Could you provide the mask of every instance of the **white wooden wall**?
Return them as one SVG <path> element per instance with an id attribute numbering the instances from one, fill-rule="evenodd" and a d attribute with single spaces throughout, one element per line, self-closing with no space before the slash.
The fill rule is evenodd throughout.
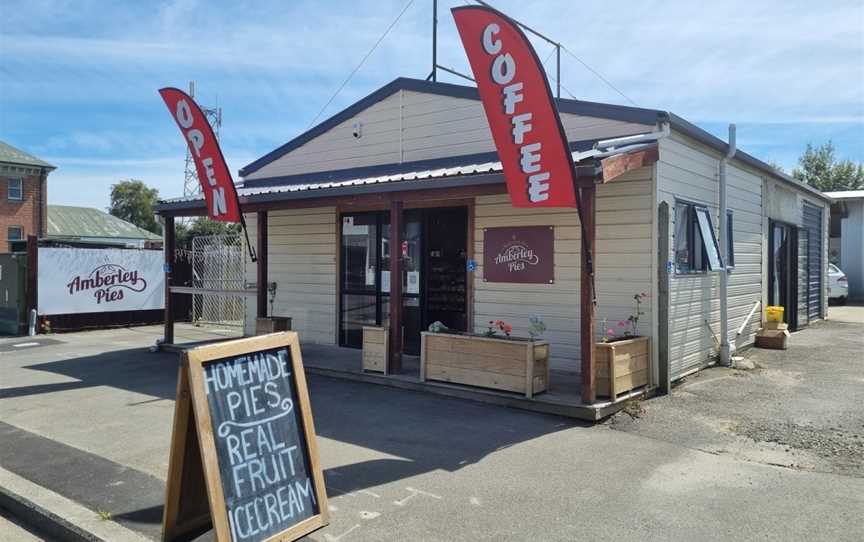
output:
<path id="1" fill-rule="evenodd" d="M 727 169 L 727 208 L 733 211 L 733 229 L 735 268 L 729 278 L 728 290 L 729 340 L 733 348 L 752 343 L 760 322 L 759 312 L 755 315 L 741 336 L 736 339 L 736 333 L 756 301 L 762 301 L 764 237 L 763 233 L 762 178 L 733 162 Z M 670 283 L 669 355 L 673 379 L 708 364 L 717 354 L 713 334 L 719 339 L 719 278 L 716 272 L 690 275 L 671 275 Z M 685 137 L 674 135 L 661 141 L 658 169 L 658 202 L 667 201 L 670 207 L 670 221 L 669 260 L 674 262 L 675 198 L 707 206 L 712 213 L 712 221 L 719 240 L 719 154 Z"/>
<path id="2" fill-rule="evenodd" d="M 336 212 L 334 207 L 315 208 L 271 211 L 268 216 L 268 281 L 277 283 L 277 292 L 273 308 L 273 316 L 291 316 L 293 329 L 299 333 L 301 341 L 325 344 L 336 344 L 336 315 L 337 305 L 336 294 L 337 274 L 336 263 L 337 245 Z M 255 298 L 247 298 L 246 334 L 254 334 L 256 307 Z M 257 242 L 257 219 L 255 214 L 247 214 L 246 219 L 252 244 Z M 247 282 L 256 282 L 256 265 L 247 265 Z"/>
<path id="3" fill-rule="evenodd" d="M 475 258 L 479 265 L 474 275 L 475 296 L 474 331 L 482 332 L 490 320 L 503 319 L 514 325 L 514 335 L 527 336 L 528 316 L 540 314 L 548 326 L 545 338 L 552 342 L 553 368 L 578 372 L 580 368 L 579 343 L 579 276 L 581 235 L 576 209 L 532 210 L 512 209 L 507 195 L 478 197 L 475 201 Z M 294 328 L 304 341 L 335 345 L 338 302 L 336 298 L 337 271 L 336 266 L 337 235 L 335 207 L 277 211 L 269 213 L 269 242 L 268 279 L 278 283 L 274 315 L 292 316 Z M 652 168 L 642 168 L 598 188 L 596 269 L 599 319 L 606 318 L 612 323 L 625 319 L 633 310 L 632 295 L 650 291 L 652 264 Z M 526 284 L 483 283 L 483 228 L 513 225 L 555 225 L 555 284 Z M 639 329 L 642 334 L 651 333 L 653 299 L 648 299 Z M 256 310 L 254 298 L 248 298 L 246 333 L 253 334 Z M 256 239 L 256 216 L 246 215 L 252 242 Z M 256 281 L 256 266 L 248 265 L 247 282 Z"/>
<path id="4" fill-rule="evenodd" d="M 480 101 L 409 91 L 400 91 L 379 102 L 246 177 L 251 180 L 272 177 L 448 157 L 494 151 L 495 149 Z M 561 114 L 568 140 L 574 141 L 650 132 L 653 126 L 623 122 L 593 117 Z M 362 122 L 362 137 L 356 139 L 352 133 L 355 120 Z"/>
<path id="5" fill-rule="evenodd" d="M 475 201 L 475 258 L 478 264 L 474 277 L 474 332 L 484 332 L 490 320 L 503 319 L 514 326 L 514 335 L 527 336 L 528 318 L 533 314 L 541 315 L 548 328 L 543 337 L 551 342 L 552 368 L 580 372 L 580 269 L 581 235 L 577 211 L 573 209 L 530 210 L 512 208 L 507 195 L 477 197 Z M 632 295 L 650 291 L 653 256 L 651 237 L 652 227 L 652 168 L 641 168 L 597 189 L 597 230 L 596 283 L 598 299 L 598 340 L 600 335 L 599 319 L 606 318 L 612 323 L 625 319 L 634 310 Z M 483 250 L 484 228 L 529 225 L 554 225 L 554 284 L 523 284 L 491 283 L 483 281 Z M 645 313 L 639 326 L 641 334 L 651 334 L 653 313 L 653 299 L 642 305 Z"/>

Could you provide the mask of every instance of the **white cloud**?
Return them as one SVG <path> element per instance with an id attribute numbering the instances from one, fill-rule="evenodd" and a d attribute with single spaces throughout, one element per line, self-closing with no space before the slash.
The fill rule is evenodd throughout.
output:
<path id="1" fill-rule="evenodd" d="M 206 2 L 191 0 L 163 2 L 118 3 L 94 1 L 7 0 L 4 4 L 5 26 L 0 35 L 0 136 L 60 165 L 52 175 L 51 197 L 107 205 L 107 186 L 121 178 L 138 177 L 159 187 L 164 196 L 180 195 L 185 147 L 155 91 L 163 85 L 184 86 L 196 79 L 201 102 L 224 107 L 222 142 L 233 172 L 305 130 L 312 118 L 402 8 L 407 0 Z M 493 4 L 557 40 L 599 71 L 639 105 L 670 110 L 696 123 L 736 123 L 755 126 L 751 145 L 764 145 L 764 156 L 792 157 L 804 142 L 848 135 L 864 125 L 864 6 L 861 1 L 810 2 L 731 0 L 726 2 L 650 1 L 612 4 L 600 2 L 493 0 Z M 424 77 L 430 72 L 430 3 L 417 1 L 321 118 L 327 117 L 398 76 Z M 562 82 L 580 99 L 627 103 L 613 90 L 564 53 Z M 439 62 L 466 73 L 470 70 L 448 9 L 462 0 L 439 1 Z M 549 44 L 534 40 L 541 59 L 551 51 Z M 862 160 L 864 143 L 844 147 Z M 462 84 L 461 80 L 442 73 L 441 79 Z"/>

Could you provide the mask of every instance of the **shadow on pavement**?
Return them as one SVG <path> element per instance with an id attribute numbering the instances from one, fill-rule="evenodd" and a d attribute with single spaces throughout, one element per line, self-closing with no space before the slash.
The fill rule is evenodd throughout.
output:
<path id="1" fill-rule="evenodd" d="M 390 457 L 350 463 L 351 457 L 325 457 L 334 448 L 322 446 L 322 463 L 345 465 L 325 470 L 328 493 L 333 496 L 389 483 L 436 470 L 452 472 L 479 461 L 490 453 L 554 432 L 589 424 L 567 419 L 467 401 L 313 375 L 307 375 L 316 430 L 320 437 L 376 451 Z M 176 354 L 149 352 L 143 349 L 130 349 L 26 366 L 31 369 L 71 377 L 77 381 L 0 390 L 0 399 L 104 386 L 114 387 L 172 401 L 175 396 L 178 359 Z M 126 510 L 114 515 L 115 519 L 151 536 L 161 522 L 164 488 L 159 489 L 138 502 L 116 503 L 115 510 Z M 88 483 L 102 485 L 112 481 L 92 479 Z"/>

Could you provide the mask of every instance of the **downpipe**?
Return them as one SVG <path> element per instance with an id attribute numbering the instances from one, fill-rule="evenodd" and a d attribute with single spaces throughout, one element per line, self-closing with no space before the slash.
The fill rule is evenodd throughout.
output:
<path id="1" fill-rule="evenodd" d="M 732 365 L 728 326 L 728 282 L 730 270 L 727 264 L 729 255 L 727 234 L 728 228 L 727 205 L 727 169 L 728 163 L 735 155 L 737 150 L 736 143 L 736 124 L 729 124 L 729 141 L 727 153 L 720 161 L 719 168 L 719 241 L 721 258 L 723 265 L 720 274 L 720 338 L 719 359 L 720 365 L 728 367 Z"/>

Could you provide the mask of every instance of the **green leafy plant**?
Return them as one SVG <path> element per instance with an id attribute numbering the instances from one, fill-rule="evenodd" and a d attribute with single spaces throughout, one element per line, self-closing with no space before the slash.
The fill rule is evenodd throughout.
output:
<path id="1" fill-rule="evenodd" d="M 608 318 L 604 318 L 601 322 L 601 327 L 603 330 L 603 335 L 601 338 L 601 343 L 606 343 L 610 342 L 610 338 L 614 338 L 614 329 L 609 326 Z"/>
<path id="2" fill-rule="evenodd" d="M 646 313 L 642 310 L 642 304 L 644 300 L 648 298 L 648 294 L 644 292 L 633 295 L 633 297 L 635 304 L 635 310 L 627 319 L 631 327 L 629 331 L 624 332 L 625 336 L 636 336 L 638 331 L 638 323 L 641 316 Z"/>
<path id="3" fill-rule="evenodd" d="M 442 333 L 446 332 L 450 329 L 440 321 L 436 321 L 428 326 L 428 331 L 436 333 Z"/>
<path id="4" fill-rule="evenodd" d="M 529 317 L 529 325 L 528 332 L 530 337 L 532 341 L 539 337 L 546 331 L 547 327 L 543 321 L 541 316 L 536 314 Z"/>
<path id="5" fill-rule="evenodd" d="M 649 296 L 646 292 L 641 292 L 633 296 L 634 304 L 634 311 L 629 315 L 627 319 L 618 321 L 617 326 L 620 330 L 620 334 L 624 337 L 633 337 L 638 336 L 638 326 L 640 318 L 646 313 L 642 308 L 642 304 Z M 601 327 L 603 333 L 600 339 L 602 343 L 606 343 L 610 342 L 616 338 L 616 332 L 615 328 L 611 327 L 607 318 L 604 318 L 601 322 Z"/>

